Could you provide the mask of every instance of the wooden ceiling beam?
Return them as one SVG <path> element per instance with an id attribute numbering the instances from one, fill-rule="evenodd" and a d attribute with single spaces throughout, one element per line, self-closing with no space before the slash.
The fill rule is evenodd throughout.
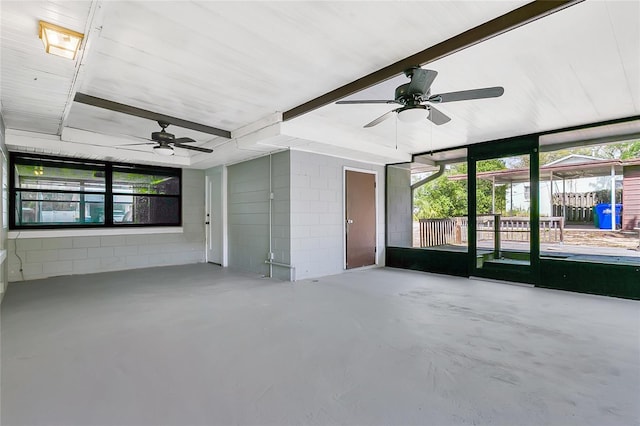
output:
<path id="1" fill-rule="evenodd" d="M 283 113 L 283 120 L 286 121 L 321 107 L 398 75 L 399 75 L 412 66 L 427 64 L 524 25 L 579 3 L 585 0 L 536 0 L 501 16 L 491 20 L 417 53 L 392 64 L 318 97 L 293 108 Z"/>
<path id="2" fill-rule="evenodd" d="M 76 102 L 130 115 L 155 121 L 163 121 L 176 126 L 230 139 L 231 135 L 230 131 L 217 128 L 166 115 L 111 101 L 77 92 L 73 100 Z"/>

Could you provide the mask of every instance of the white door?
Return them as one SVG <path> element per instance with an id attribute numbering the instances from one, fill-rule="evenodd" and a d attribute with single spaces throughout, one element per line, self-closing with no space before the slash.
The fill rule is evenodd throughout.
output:
<path id="1" fill-rule="evenodd" d="M 207 246 L 206 250 L 207 262 L 223 265 L 223 177 L 221 172 L 216 172 L 206 176 L 206 213 L 205 221 Z"/>

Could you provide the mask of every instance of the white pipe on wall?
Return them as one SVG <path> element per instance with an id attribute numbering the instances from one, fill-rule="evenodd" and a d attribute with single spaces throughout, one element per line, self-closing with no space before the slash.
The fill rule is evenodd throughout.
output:
<path id="1" fill-rule="evenodd" d="M 295 270 L 295 266 L 294 266 L 287 264 L 277 262 L 273 262 L 273 261 L 268 260 L 264 262 L 270 265 L 270 267 L 275 266 L 283 267 L 292 270 L 293 275 L 292 280 L 292 281 L 296 281 Z"/>
<path id="2" fill-rule="evenodd" d="M 273 277 L 273 266 L 283 267 L 288 268 L 292 271 L 293 275 L 292 281 L 295 281 L 295 266 L 287 264 L 274 261 L 273 247 L 272 242 L 273 212 L 273 202 L 274 196 L 272 184 L 272 175 L 273 171 L 272 158 L 272 154 L 269 154 L 269 249 L 268 258 L 264 263 L 269 265 L 269 278 Z"/>
<path id="3" fill-rule="evenodd" d="M 273 200 L 272 177 L 272 154 L 269 154 L 269 250 L 267 263 L 269 264 L 269 277 L 272 278 L 273 272 L 273 262 L 272 239 L 272 210 Z"/>

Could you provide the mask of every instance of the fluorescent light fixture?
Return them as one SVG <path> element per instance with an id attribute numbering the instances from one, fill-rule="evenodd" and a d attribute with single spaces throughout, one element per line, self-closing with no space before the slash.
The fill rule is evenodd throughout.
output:
<path id="1" fill-rule="evenodd" d="M 70 59 L 75 59 L 82 40 L 85 35 L 44 21 L 39 21 L 39 37 L 42 39 L 46 52 L 55 55 Z"/>
<path id="2" fill-rule="evenodd" d="M 427 118 L 429 114 L 429 110 L 424 105 L 421 105 L 414 107 L 400 110 L 398 113 L 398 117 L 401 121 L 406 122 L 417 122 Z"/>
<path id="3" fill-rule="evenodd" d="M 163 156 L 169 156 L 174 155 L 174 151 L 172 147 L 165 145 L 159 145 L 161 146 L 156 146 L 153 148 L 155 153 L 156 153 Z"/>

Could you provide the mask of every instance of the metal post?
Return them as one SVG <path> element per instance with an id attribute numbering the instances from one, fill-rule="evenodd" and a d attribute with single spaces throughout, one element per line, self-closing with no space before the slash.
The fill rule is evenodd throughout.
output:
<path id="1" fill-rule="evenodd" d="M 553 205 L 553 173 L 551 170 L 549 174 L 550 178 L 550 211 L 549 216 L 552 217 L 554 216 Z"/>
<path id="2" fill-rule="evenodd" d="M 611 165 L 611 221 L 611 228 L 614 232 L 616 229 L 616 221 L 615 190 L 615 170 L 614 165 Z"/>
<path id="3" fill-rule="evenodd" d="M 495 260 L 500 258 L 500 215 L 498 214 L 494 214 L 494 256 Z"/>
<path id="4" fill-rule="evenodd" d="M 492 214 L 495 214 L 495 176 L 493 176 L 492 179 Z"/>
<path id="5" fill-rule="evenodd" d="M 513 210 L 514 212 L 513 203 L 513 181 L 511 181 L 510 184 L 510 208 L 511 216 L 513 216 Z"/>
<path id="6" fill-rule="evenodd" d="M 565 178 L 563 175 L 562 182 L 562 200 L 561 204 L 562 216 L 566 221 L 566 209 L 565 200 L 566 196 L 565 189 Z"/>

